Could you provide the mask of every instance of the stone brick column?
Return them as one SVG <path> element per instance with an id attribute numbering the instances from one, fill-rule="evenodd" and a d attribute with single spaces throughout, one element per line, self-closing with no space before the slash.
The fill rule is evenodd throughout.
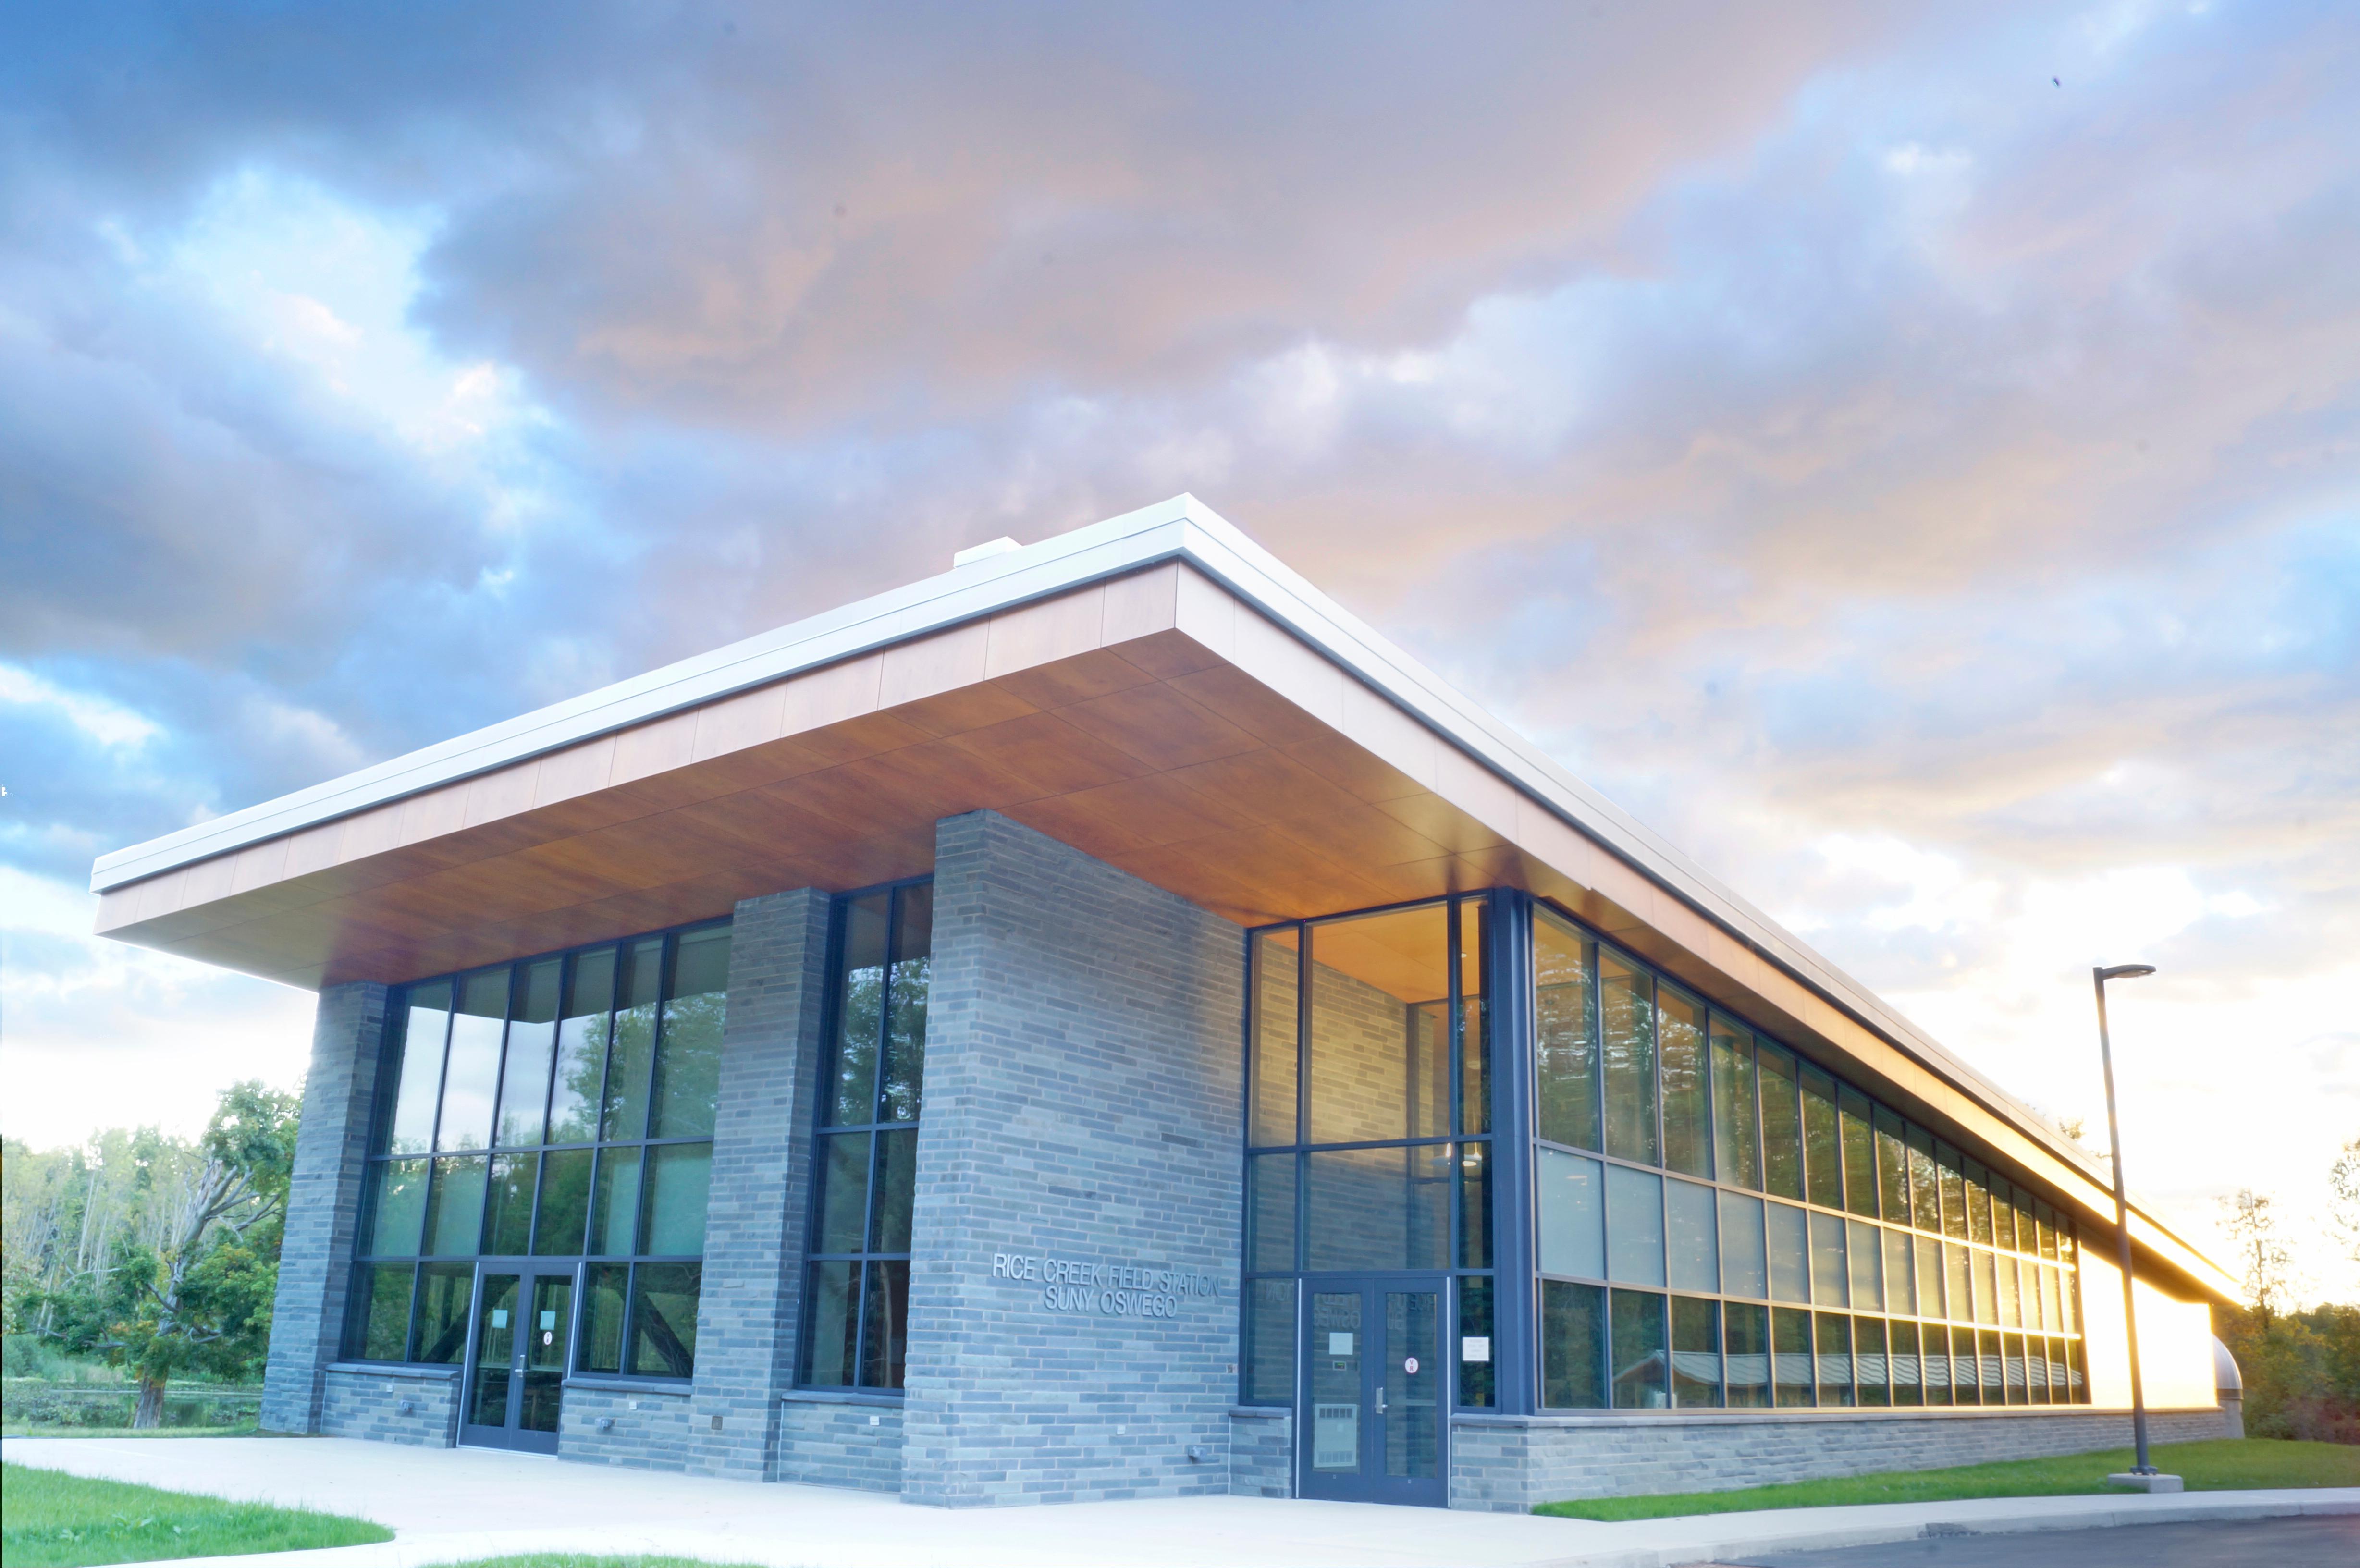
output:
<path id="1" fill-rule="evenodd" d="M 322 988 L 316 1008 L 313 1046 L 301 1108 L 259 1419 L 263 1430 L 306 1434 L 319 1430 L 325 1371 L 338 1355 L 366 1171 L 366 1143 L 375 1109 L 380 1052 L 386 1034 L 388 987 L 365 981 Z"/>
<path id="2" fill-rule="evenodd" d="M 902 1476 L 905 1501 L 970 1506 L 1228 1491 L 1229 1410 L 1235 1399 L 1240 1212 L 1242 940 L 1237 926 L 997 813 L 978 811 L 939 822 L 924 1105 L 918 1147 Z M 1054 1259 L 1082 1292 L 1051 1305 L 1043 1259 Z M 1181 1271 L 1191 1288 L 1175 1290 L 1129 1269 Z"/>
<path id="3" fill-rule="evenodd" d="M 800 1324 L 801 1280 L 811 1154 L 812 1088 L 823 1024 L 830 903 L 827 893 L 807 888 L 742 901 L 736 906 L 718 1091 L 694 1379 L 690 1405 L 687 1469 L 754 1480 L 777 1479 L 781 1393 L 792 1384 Z"/>

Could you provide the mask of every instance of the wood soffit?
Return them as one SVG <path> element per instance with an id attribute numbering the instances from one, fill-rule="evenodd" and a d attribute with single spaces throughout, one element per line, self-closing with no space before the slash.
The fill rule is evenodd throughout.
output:
<path id="1" fill-rule="evenodd" d="M 839 891 L 931 870 L 936 822 L 971 810 L 994 810 L 1245 926 L 1506 885 L 1551 899 L 1706 996 L 1819 1054 L 1908 1112 L 2076 1201 L 2087 1219 L 2111 1221 L 2111 1197 L 2085 1172 L 1556 814 L 1505 782 L 1186 562 L 1168 561 L 738 693 L 104 892 L 98 933 L 309 989 L 355 980 L 399 982 L 728 913 L 738 900 L 807 885 Z M 2137 1237 L 2200 1289 L 2215 1289 L 2210 1264 L 2142 1215 Z"/>

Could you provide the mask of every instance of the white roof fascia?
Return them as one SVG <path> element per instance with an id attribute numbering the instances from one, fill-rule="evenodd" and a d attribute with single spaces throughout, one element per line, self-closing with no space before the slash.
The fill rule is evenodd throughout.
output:
<path id="1" fill-rule="evenodd" d="M 1173 559 L 1186 560 L 1572 826 L 1612 850 L 1867 1026 L 1920 1057 L 2103 1187 L 2110 1181 L 2079 1148 L 1652 831 L 1579 780 L 1188 494 L 848 604 L 219 818 L 98 857 L 90 886 L 97 893 L 461 780 L 743 691 Z"/>

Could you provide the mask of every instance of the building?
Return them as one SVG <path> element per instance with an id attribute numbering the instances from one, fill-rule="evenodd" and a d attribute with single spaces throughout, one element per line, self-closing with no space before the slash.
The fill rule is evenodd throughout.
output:
<path id="1" fill-rule="evenodd" d="M 1540 1501 L 2088 1449 L 2124 1442 L 2127 1369 L 2108 1182 L 2069 1141 L 1187 496 L 1028 547 L 967 551 L 952 572 L 99 860 L 102 932 L 320 992 L 264 1410 L 271 1430 L 541 1450 L 572 1460 L 880 1489 L 945 1507 L 1229 1491 L 1516 1510 Z M 2222 1432 L 2208 1312 L 2230 1282 L 2181 1236 L 2135 1214 L 2147 1391 L 2165 1437 Z"/>

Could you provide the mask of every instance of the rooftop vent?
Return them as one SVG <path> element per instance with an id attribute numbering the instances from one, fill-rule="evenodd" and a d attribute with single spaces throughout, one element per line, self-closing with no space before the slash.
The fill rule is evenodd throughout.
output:
<path id="1" fill-rule="evenodd" d="M 1020 549 L 1018 541 L 1009 537 L 1002 537 L 957 551 L 953 558 L 954 568 L 960 567 Z"/>

